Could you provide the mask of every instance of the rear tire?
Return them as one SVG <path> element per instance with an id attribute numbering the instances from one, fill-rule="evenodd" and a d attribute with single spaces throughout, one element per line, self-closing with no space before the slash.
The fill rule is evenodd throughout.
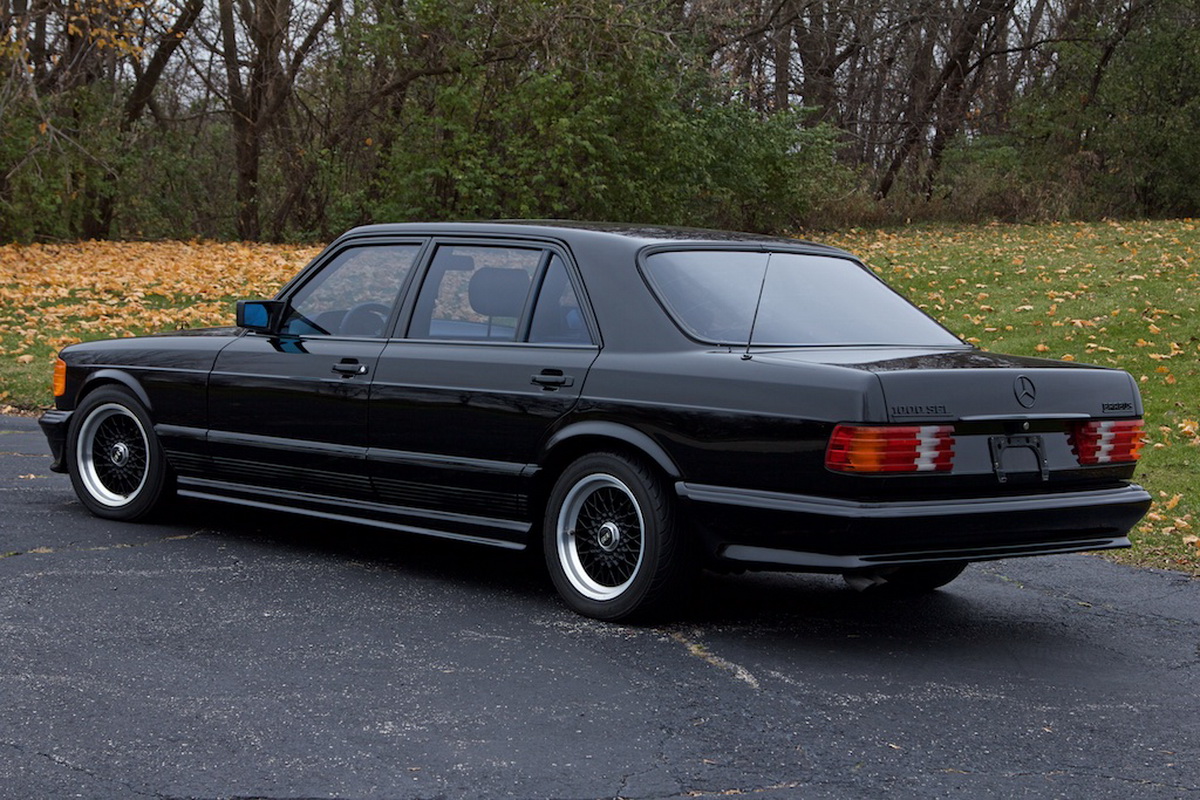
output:
<path id="1" fill-rule="evenodd" d="M 164 454 L 146 410 L 129 391 L 116 387 L 103 387 L 86 396 L 71 418 L 68 433 L 68 466 L 71 480 L 78 498 L 90 512 L 100 517 L 128 521 L 143 519 L 159 508 L 173 493 L 173 485 Z"/>
<path id="2" fill-rule="evenodd" d="M 559 477 L 549 497 L 544 522 L 543 544 L 546 563 L 553 583 L 566 604 L 580 614 L 609 622 L 659 611 L 678 597 L 690 570 L 677 524 L 674 497 L 651 467 L 617 453 L 602 452 L 584 456 L 568 466 Z"/>

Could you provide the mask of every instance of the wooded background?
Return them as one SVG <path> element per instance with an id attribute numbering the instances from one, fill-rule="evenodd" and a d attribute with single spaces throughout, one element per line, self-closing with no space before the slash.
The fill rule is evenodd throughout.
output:
<path id="1" fill-rule="evenodd" d="M 0 242 L 92 238 L 326 240 L 355 223 L 417 219 L 572 217 L 784 231 L 800 226 L 878 224 L 907 219 L 1031 219 L 1196 214 L 1200 202 L 1200 0 L 580 0 L 0 0 Z"/>

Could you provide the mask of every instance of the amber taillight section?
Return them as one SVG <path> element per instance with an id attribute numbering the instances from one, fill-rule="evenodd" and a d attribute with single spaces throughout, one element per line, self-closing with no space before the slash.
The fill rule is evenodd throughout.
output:
<path id="1" fill-rule="evenodd" d="M 52 384 L 54 397 L 61 397 L 66 392 L 66 363 L 61 358 L 57 358 L 54 365 L 53 380 Z"/>
<path id="2" fill-rule="evenodd" d="M 952 466 L 954 451 L 953 427 L 944 425 L 904 426 L 873 426 L 837 425 L 833 432 L 826 452 L 825 463 L 829 469 L 842 472 L 867 473 L 950 471 Z"/>
<path id="3" fill-rule="evenodd" d="M 1078 423 L 1073 426 L 1070 438 L 1071 446 L 1081 465 L 1090 465 L 1137 461 L 1144 442 L 1142 419 L 1125 419 L 1121 420 L 1094 420 L 1084 423 Z"/>

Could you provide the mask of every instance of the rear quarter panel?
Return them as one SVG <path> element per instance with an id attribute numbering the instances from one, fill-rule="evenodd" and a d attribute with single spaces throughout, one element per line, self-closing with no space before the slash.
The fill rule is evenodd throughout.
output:
<path id="1" fill-rule="evenodd" d="M 824 468 L 824 451 L 834 423 L 848 419 L 884 419 L 884 400 L 877 378 L 869 373 L 816 364 L 780 367 L 729 351 L 619 353 L 606 349 L 594 363 L 572 421 L 603 420 L 630 426 L 649 436 L 673 459 L 684 481 L 787 492 L 830 491 L 837 482 Z"/>

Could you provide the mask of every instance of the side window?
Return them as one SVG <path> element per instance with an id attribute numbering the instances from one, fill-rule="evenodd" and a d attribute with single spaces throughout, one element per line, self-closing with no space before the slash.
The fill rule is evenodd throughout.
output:
<path id="1" fill-rule="evenodd" d="M 532 281 L 543 256 L 543 250 L 513 247 L 457 245 L 438 247 L 420 290 L 409 331 L 410 338 L 433 339 L 515 341 L 530 291 Z"/>
<path id="2" fill-rule="evenodd" d="M 536 343 L 565 344 L 592 344 L 574 287 L 570 280 L 565 263 L 558 255 L 553 255 L 551 259 L 536 302 L 529 334 L 529 341 Z"/>
<path id="3" fill-rule="evenodd" d="M 404 281 L 420 249 L 419 243 L 353 247 L 339 254 L 291 297 L 289 313 L 283 325 L 283 332 L 292 334 L 382 337 Z"/>

